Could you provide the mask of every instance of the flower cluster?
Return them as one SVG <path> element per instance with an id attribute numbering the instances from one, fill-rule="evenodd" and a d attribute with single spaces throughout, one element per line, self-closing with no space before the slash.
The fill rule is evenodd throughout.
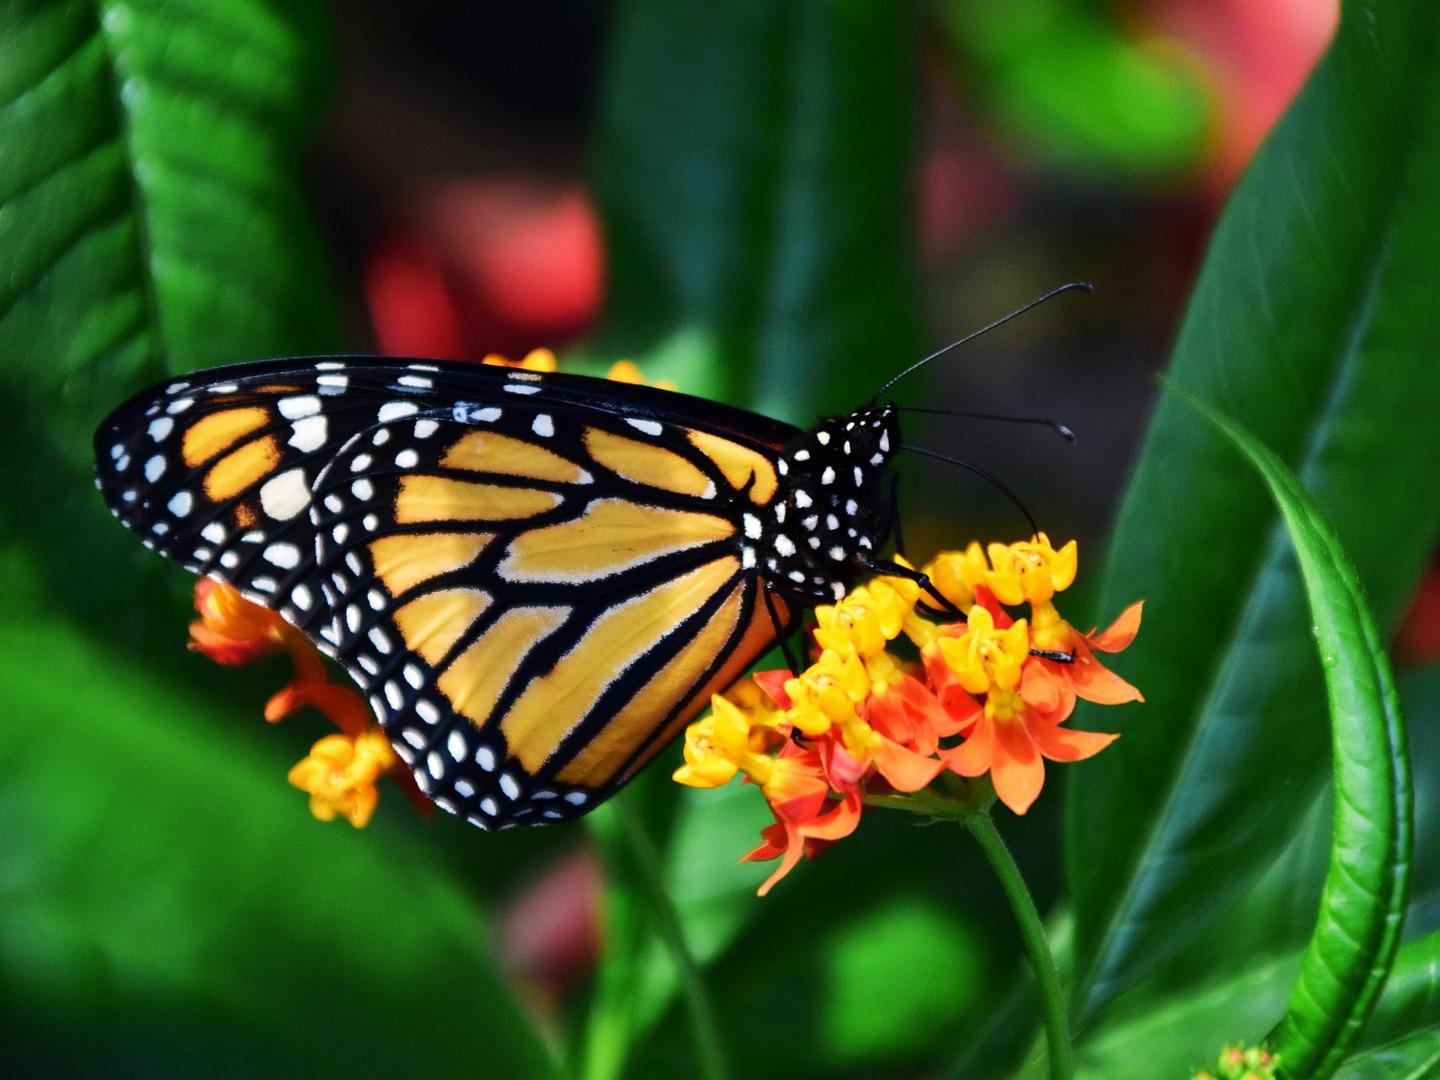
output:
<path id="1" fill-rule="evenodd" d="M 922 569 L 929 588 L 907 577 L 879 577 L 857 586 L 835 605 L 816 608 L 814 661 L 803 672 L 766 671 L 713 698 L 711 712 L 688 727 L 678 782 L 699 788 L 718 787 L 738 774 L 759 787 L 776 818 L 746 860 L 782 860 L 759 891 L 762 896 L 804 856 L 855 831 L 864 805 L 909 796 L 908 807 L 919 810 L 945 796 L 925 789 L 988 776 L 996 797 L 1017 814 L 1025 814 L 1044 786 L 1044 761 L 1069 762 L 1093 756 L 1117 737 L 1063 727 L 1079 698 L 1106 705 L 1143 700 L 1138 690 L 1101 665 L 1094 654 L 1118 652 L 1130 644 L 1140 625 L 1141 603 L 1132 604 L 1105 632 L 1080 633 L 1060 616 L 1053 598 L 1075 580 L 1078 553 L 1073 541 L 1056 550 L 1043 533 L 1029 540 L 942 554 Z M 903 636 L 919 654 L 911 660 L 890 651 Z M 1028 617 L 1016 617 L 1008 609 L 1028 605 Z"/>
<path id="2" fill-rule="evenodd" d="M 1193 1080 L 1276 1080 L 1280 1062 L 1278 1057 L 1262 1047 L 1245 1048 L 1237 1045 L 1225 1047 L 1217 1058 L 1217 1070 L 1201 1069 L 1193 1073 Z"/>

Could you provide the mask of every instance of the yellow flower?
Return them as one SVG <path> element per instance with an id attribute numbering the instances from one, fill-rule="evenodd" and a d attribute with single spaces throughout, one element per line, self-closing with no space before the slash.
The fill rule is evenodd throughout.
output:
<path id="1" fill-rule="evenodd" d="M 365 827 L 374 811 L 378 796 L 375 786 L 376 779 L 395 765 L 396 759 L 387 739 L 380 730 L 370 729 L 353 738 L 342 734 L 330 735 L 315 743 L 309 755 L 291 769 L 288 779 L 291 784 L 309 793 L 311 813 L 320 821 L 329 821 L 338 816 L 344 817 L 356 828 Z"/>
<path id="2" fill-rule="evenodd" d="M 551 373 L 557 370 L 557 361 L 554 353 L 550 349 L 538 348 L 532 350 L 521 360 L 513 361 L 497 353 L 488 354 L 483 359 L 482 363 L 493 366 L 500 366 L 542 373 Z"/>
<path id="3" fill-rule="evenodd" d="M 965 633 L 957 637 L 938 638 L 938 646 L 947 664 L 955 673 L 963 688 L 971 694 L 987 693 L 994 687 L 1005 690 L 1012 690 L 1019 684 L 1022 666 L 1028 657 L 1029 640 L 1026 620 L 1017 620 L 1009 629 L 997 629 L 990 611 L 977 605 L 970 610 Z"/>
<path id="4" fill-rule="evenodd" d="M 712 695 L 710 713 L 687 728 L 684 746 L 685 763 L 673 775 L 674 781 L 697 788 L 712 788 L 721 786 L 734 777 L 739 770 L 740 764 L 751 749 L 751 722 L 745 711 L 722 695 Z"/>
<path id="5" fill-rule="evenodd" d="M 838 653 L 827 649 L 823 651 L 819 660 L 797 678 L 786 680 L 784 690 L 792 704 L 785 716 L 793 726 L 806 735 L 817 736 L 826 733 L 833 724 L 850 723 L 856 716 L 856 704 L 865 700 L 870 691 L 870 682 L 865 668 L 857 656 L 843 657 Z"/>
<path id="6" fill-rule="evenodd" d="M 609 380 L 632 385 L 647 385 L 646 381 L 637 365 L 626 358 L 613 364 L 605 377 Z M 651 384 L 657 389 L 670 390 L 675 390 L 674 381 L 662 379 Z"/>
<path id="7" fill-rule="evenodd" d="M 817 625 L 813 636 L 822 649 L 832 651 L 845 658 L 857 656 L 868 659 L 883 653 L 887 643 L 899 635 L 919 596 L 919 585 L 906 579 L 884 577 L 857 587 L 835 605 L 822 605 L 815 609 Z"/>
<path id="8" fill-rule="evenodd" d="M 924 571 L 938 592 L 959 610 L 968 612 L 974 601 L 974 588 L 985 584 L 989 570 L 980 543 L 972 541 L 963 552 L 952 551 L 942 553 L 924 567 Z"/>
<path id="9" fill-rule="evenodd" d="M 1033 604 L 1049 603 L 1055 593 L 1065 590 L 1075 579 L 1078 559 L 1076 542 L 1072 540 L 1056 552 L 1045 533 L 1039 533 L 1030 540 L 1007 545 L 992 542 L 987 548 L 992 568 L 986 582 L 1000 603 L 1011 605 L 1027 601 Z"/>

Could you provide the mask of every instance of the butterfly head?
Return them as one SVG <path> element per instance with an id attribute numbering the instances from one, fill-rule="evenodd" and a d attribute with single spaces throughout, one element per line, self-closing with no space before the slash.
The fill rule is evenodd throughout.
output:
<path id="1" fill-rule="evenodd" d="M 901 443 L 894 409 L 888 406 L 867 407 L 847 416 L 828 418 L 785 448 L 776 464 L 781 483 L 767 518 L 749 514 L 744 527 L 760 572 L 779 590 L 810 603 L 830 603 L 841 598 L 856 575 L 884 543 L 892 526 L 890 461 Z"/>

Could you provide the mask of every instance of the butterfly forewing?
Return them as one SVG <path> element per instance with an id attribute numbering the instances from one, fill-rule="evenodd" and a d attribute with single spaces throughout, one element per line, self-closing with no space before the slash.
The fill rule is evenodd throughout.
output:
<path id="1" fill-rule="evenodd" d="M 764 512 L 776 493 L 775 450 L 796 433 L 785 425 L 666 392 L 609 384 L 598 402 L 593 380 L 455 365 L 314 359 L 222 369 L 154 391 L 116 412 L 97 433 L 100 488 L 118 517 L 161 553 L 237 586 L 250 598 L 278 611 L 342 664 L 366 691 L 398 752 L 436 803 L 485 827 L 574 816 L 613 791 L 773 642 L 775 632 L 743 533 L 747 516 Z"/>

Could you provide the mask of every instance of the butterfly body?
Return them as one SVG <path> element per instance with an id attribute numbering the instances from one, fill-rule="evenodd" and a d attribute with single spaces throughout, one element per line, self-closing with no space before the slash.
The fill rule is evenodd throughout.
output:
<path id="1" fill-rule="evenodd" d="M 801 607 L 836 600 L 883 544 L 891 528 L 889 459 L 900 444 L 893 410 L 879 407 L 824 421 L 811 431 L 681 394 L 584 377 L 425 361 L 316 356 L 214 369 L 154 388 L 117 409 L 96 431 L 97 483 L 114 514 L 151 547 L 197 573 L 219 577 L 298 627 L 354 677 L 422 790 L 443 808 L 487 828 L 576 817 L 615 791 L 795 622 Z"/>

